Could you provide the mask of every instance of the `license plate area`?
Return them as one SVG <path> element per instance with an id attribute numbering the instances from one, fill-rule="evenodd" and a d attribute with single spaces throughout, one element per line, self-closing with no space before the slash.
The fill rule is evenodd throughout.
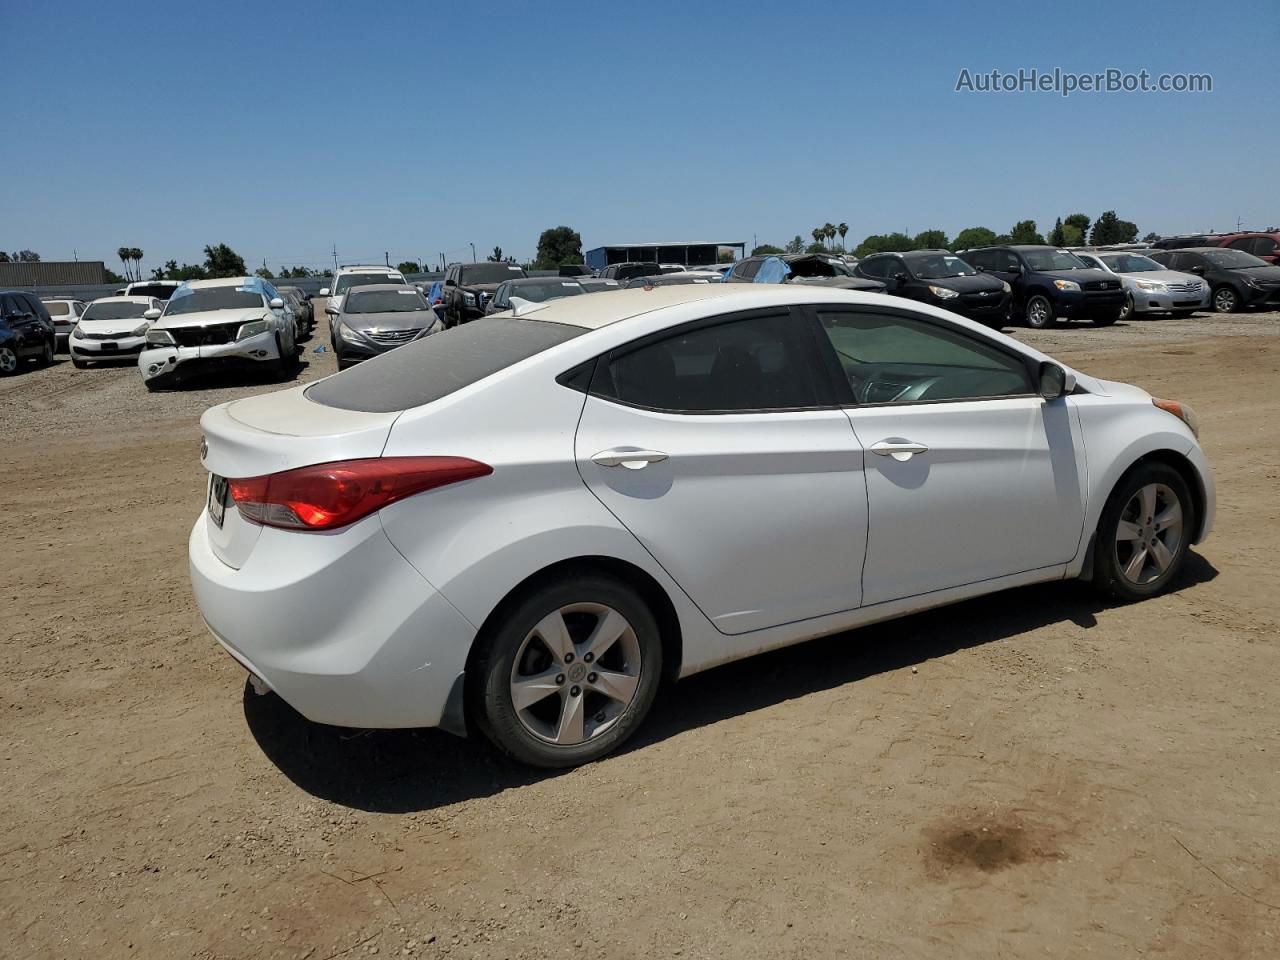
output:
<path id="1" fill-rule="evenodd" d="M 211 519 L 218 528 L 222 528 L 224 521 L 229 491 L 229 486 L 226 479 L 215 474 L 211 474 L 210 479 L 208 497 L 208 509 Z"/>

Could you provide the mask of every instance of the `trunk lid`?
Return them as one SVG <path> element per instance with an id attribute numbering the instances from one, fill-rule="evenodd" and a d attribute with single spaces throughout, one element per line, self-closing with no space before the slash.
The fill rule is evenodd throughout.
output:
<path id="1" fill-rule="evenodd" d="M 200 460 L 209 473 L 225 478 L 244 478 L 279 472 L 312 464 L 380 456 L 399 412 L 377 413 L 341 409 L 314 403 L 306 398 L 303 385 L 295 388 L 225 403 L 207 410 L 200 420 L 204 438 Z M 226 564 L 239 569 L 247 559 L 263 528 L 245 520 L 231 503 L 225 502 L 222 525 L 217 524 L 207 498 L 203 518 L 213 552 Z"/>

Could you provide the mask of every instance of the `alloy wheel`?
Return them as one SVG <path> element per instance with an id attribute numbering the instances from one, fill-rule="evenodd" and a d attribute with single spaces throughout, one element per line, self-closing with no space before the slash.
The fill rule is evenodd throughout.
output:
<path id="1" fill-rule="evenodd" d="M 18 360 L 16 353 L 10 347 L 0 347 L 0 374 L 6 375 L 14 373 L 17 370 Z"/>
<path id="2" fill-rule="evenodd" d="M 1027 321 L 1030 326 L 1037 328 L 1041 328 L 1048 325 L 1049 319 L 1049 307 L 1047 302 L 1043 297 L 1037 296 L 1032 298 L 1027 307 Z"/>
<path id="3" fill-rule="evenodd" d="M 1126 293 L 1124 303 L 1118 319 L 1122 321 L 1127 320 L 1131 317 L 1135 309 L 1134 299 L 1131 293 Z"/>
<path id="4" fill-rule="evenodd" d="M 1134 585 L 1147 585 L 1163 576 L 1174 562 L 1183 538 L 1183 512 L 1181 502 L 1172 488 L 1162 483 L 1150 483 L 1138 488 L 1122 511 L 1116 528 L 1115 543 L 1117 566 L 1125 580 Z"/>
<path id="5" fill-rule="evenodd" d="M 1237 304 L 1237 297 L 1234 291 L 1228 287 L 1224 287 L 1215 292 L 1213 300 L 1215 310 L 1219 312 L 1233 312 Z"/>
<path id="6" fill-rule="evenodd" d="M 642 669 L 641 647 L 632 624 L 614 608 L 598 603 L 575 603 L 560 607 L 543 618 L 524 638 L 514 660 L 509 685 L 514 713 L 525 730 L 540 740 L 562 746 L 578 745 L 600 736 L 614 726 L 635 700 Z"/>

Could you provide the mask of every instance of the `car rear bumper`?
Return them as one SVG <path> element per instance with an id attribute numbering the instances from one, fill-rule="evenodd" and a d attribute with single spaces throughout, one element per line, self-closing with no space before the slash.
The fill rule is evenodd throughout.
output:
<path id="1" fill-rule="evenodd" d="M 224 344 L 193 347 L 179 346 L 155 347 L 144 349 L 138 354 L 138 366 L 144 381 L 163 378 L 175 379 L 183 370 L 184 366 L 203 368 L 222 362 L 234 362 L 259 363 L 277 361 L 280 357 L 273 332 L 268 331 L 245 339 Z"/>
<path id="2" fill-rule="evenodd" d="M 316 722 L 348 727 L 389 728 L 439 726 L 454 683 L 463 671 L 476 630 L 390 543 L 377 514 L 331 534 L 290 532 L 266 527 L 239 570 L 222 562 L 211 549 L 203 512 L 189 539 L 190 570 L 196 602 L 213 636 L 231 655 L 305 717 Z"/>

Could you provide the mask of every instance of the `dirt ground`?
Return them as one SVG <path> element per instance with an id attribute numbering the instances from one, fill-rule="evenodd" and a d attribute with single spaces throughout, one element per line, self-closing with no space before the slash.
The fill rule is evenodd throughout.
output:
<path id="1" fill-rule="evenodd" d="M 1245 314 L 1018 334 L 1092 374 L 1128 380 L 1196 406 L 1219 483 L 1218 526 L 1172 594 L 1134 606 L 1105 605 L 1078 582 L 1031 587 L 782 651 L 690 678 L 664 693 L 640 736 L 619 755 L 577 771 L 540 775 L 501 760 L 485 744 L 431 731 L 362 733 L 310 725 L 276 699 L 246 692 L 244 672 L 207 637 L 189 592 L 185 540 L 204 498 L 197 420 L 205 406 L 277 386 L 243 382 L 151 396 L 134 368 L 74 370 L 67 361 L 0 381 L 0 498 L 6 571 L 0 591 L 0 955 L 7 957 L 308 958 L 391 956 L 648 958 L 1273 957 L 1280 955 L 1280 588 L 1280 314 Z M 332 353 L 315 354 L 307 343 L 304 380 L 333 371 Z"/>

